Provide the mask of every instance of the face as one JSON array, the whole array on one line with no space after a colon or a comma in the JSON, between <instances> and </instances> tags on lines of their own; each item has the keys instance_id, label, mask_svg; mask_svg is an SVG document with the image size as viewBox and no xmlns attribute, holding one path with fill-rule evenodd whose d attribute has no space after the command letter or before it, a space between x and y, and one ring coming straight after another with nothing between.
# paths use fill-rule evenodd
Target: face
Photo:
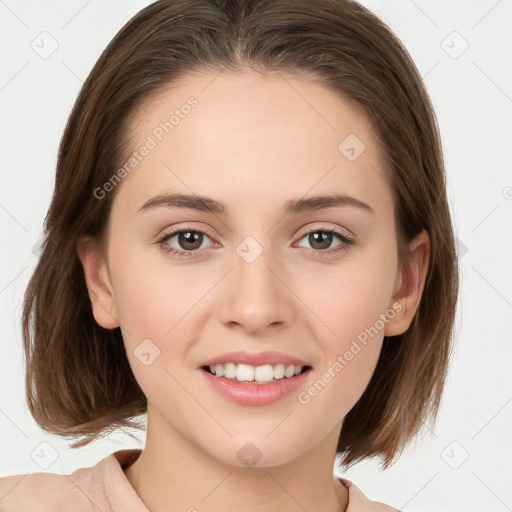
<instances>
[{"instance_id":1,"label":"face","mask_svg":"<svg viewBox=\"0 0 512 512\"><path fill-rule=\"evenodd\" d=\"M131 124L132 149L138 152L117 188L108 228L108 249L104 269L105 290L98 290L93 307L96 320L108 329L120 325L132 371L148 400L148 424L162 435L177 436L218 460L234 465L243 466L240 454L251 442L261 454L260 467L283 464L314 448L334 430L338 433L342 420L363 393L377 364L383 336L403 332L406 323L396 296L400 288L392 191L386 182L375 134L366 118L325 86L288 75L246 71L235 74L191 75L141 106ZM228 396L211 383L214 377L201 368L207 361L232 351L281 353L269 363L291 356L305 363L306 371L283 384L284 379L272 384L245 384L239 394L236 382L228 381ZM147 205L152 198L174 194L194 195L196 202L186 201ZM256 400L258 386L274 386L281 398ZM312 197L342 195L346 200L325 204ZM211 198L219 208L208 202L196 210L198 196Z\"/></svg>"}]
</instances>

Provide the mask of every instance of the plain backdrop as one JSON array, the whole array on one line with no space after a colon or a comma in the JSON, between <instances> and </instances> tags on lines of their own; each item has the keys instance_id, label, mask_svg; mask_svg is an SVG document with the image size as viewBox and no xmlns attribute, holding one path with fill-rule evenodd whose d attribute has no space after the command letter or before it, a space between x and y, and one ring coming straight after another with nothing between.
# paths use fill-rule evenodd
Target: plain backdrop
<instances>
[{"instance_id":1,"label":"plain backdrop","mask_svg":"<svg viewBox=\"0 0 512 512\"><path fill-rule=\"evenodd\" d=\"M512 176L510 160L512 141L512 4L510 0L453 1L408 0L362 1L390 26L407 47L424 78L438 116L443 141L448 181L448 192L458 243L461 277L461 293L456 326L456 347L438 423L426 427L390 469L382 471L377 460L360 463L344 474L372 498L411 512L433 511L512 511L512 445L510 437L512 415L511 342L512 312L512 226ZM80 0L56 1L0 0L0 224L2 237L0 275L0 476L41 471L69 474L77 468L91 466L118 448L143 447L145 434L137 434L139 442L120 432L75 451L59 438L42 432L28 412L25 400L23 355L20 322L23 293L37 261L37 245L53 190L57 150L66 121L83 81L106 45L128 19L151 2L139 0ZM37 450L46 454L46 469L32 454Z\"/></svg>"}]
</instances>

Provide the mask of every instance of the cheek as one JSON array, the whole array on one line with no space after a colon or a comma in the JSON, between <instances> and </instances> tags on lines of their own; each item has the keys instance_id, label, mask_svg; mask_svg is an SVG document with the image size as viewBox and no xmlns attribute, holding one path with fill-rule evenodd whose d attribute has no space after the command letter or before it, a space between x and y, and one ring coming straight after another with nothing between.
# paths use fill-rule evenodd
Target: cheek
<instances>
[{"instance_id":1,"label":"cheek","mask_svg":"<svg viewBox=\"0 0 512 512\"><path fill-rule=\"evenodd\" d=\"M123 258L115 268L116 273L112 276L123 338L128 358L136 379L148 398L155 397L162 390L174 389L176 383L171 377L170 372L178 378L189 363L187 356L190 348L200 336L200 330L209 313L205 310L213 306L208 300L208 292L219 278L206 269L202 272L194 271L191 266L166 263L165 256L154 254L150 256L134 251L131 255L126 251Z\"/></svg>"},{"instance_id":2,"label":"cheek","mask_svg":"<svg viewBox=\"0 0 512 512\"><path fill-rule=\"evenodd\" d=\"M122 334L128 359L136 380L150 402L154 403L164 397L179 395L180 389L173 376L181 381L182 364L189 345L194 338L192 321L199 301L206 292L201 286L196 286L177 272L175 276L160 276L154 267L152 271L148 268L139 272L128 272L118 275L119 281L116 297L122 328Z\"/></svg>"},{"instance_id":3,"label":"cheek","mask_svg":"<svg viewBox=\"0 0 512 512\"><path fill-rule=\"evenodd\" d=\"M126 247L122 254L114 249L111 256L113 273L112 277L119 318L133 344L143 338L152 338L162 340L169 337L180 321L198 302L204 292L203 287L193 272L187 271L187 267L166 262L164 251L157 247L130 248L119 239L116 247Z\"/></svg>"},{"instance_id":4,"label":"cheek","mask_svg":"<svg viewBox=\"0 0 512 512\"><path fill-rule=\"evenodd\" d=\"M388 309L394 278L394 261L362 259L354 259L344 261L338 266L334 266L328 271L319 272L306 276L296 282L300 286L298 294L305 299L306 304L313 315L317 317L317 322L322 328L322 335L318 338L324 340L331 347L341 349L348 340L355 338L361 333L375 325L379 318ZM379 331L383 330L381 324L377 322L377 327Z\"/></svg>"},{"instance_id":5,"label":"cheek","mask_svg":"<svg viewBox=\"0 0 512 512\"><path fill-rule=\"evenodd\" d=\"M318 341L321 346L322 361L315 369L310 388L302 389L302 394L298 398L299 403L304 407L308 417L323 417L327 425L333 425L342 419L352 408L364 392L373 374L382 347L383 331L379 321L380 314L385 311L382 307L385 297L375 292L374 287L369 287L353 292L350 286L345 287L340 283L335 292L324 294L322 298L325 307L319 309L323 321L328 328L322 326L317 330Z\"/></svg>"},{"instance_id":6,"label":"cheek","mask_svg":"<svg viewBox=\"0 0 512 512\"><path fill-rule=\"evenodd\" d=\"M313 387L306 390L299 402L310 407L311 414L318 406L318 415L321 410L321 404L330 404L327 414L332 422L338 421L352 408L366 388L372 376L380 354L385 326L394 316L394 311L388 307L394 276L395 263L392 258L387 259L382 257L370 260L356 259L338 267L327 275L319 275L300 290L301 296L307 297L307 305L317 318L312 320L311 325L315 325L315 337L321 345L322 363L316 370Z\"/></svg>"}]
</instances>

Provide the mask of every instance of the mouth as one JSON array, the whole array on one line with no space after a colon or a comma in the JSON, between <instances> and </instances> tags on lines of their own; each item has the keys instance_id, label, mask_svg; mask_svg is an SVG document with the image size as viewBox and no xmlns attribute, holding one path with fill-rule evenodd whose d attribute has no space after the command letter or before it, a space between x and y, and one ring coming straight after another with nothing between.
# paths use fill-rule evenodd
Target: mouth
<instances>
[{"instance_id":1,"label":"mouth","mask_svg":"<svg viewBox=\"0 0 512 512\"><path fill-rule=\"evenodd\" d=\"M203 376L206 384L221 397L242 406L250 406L257 407L266 406L292 396L302 386L307 385L307 380L313 368L309 365L301 366L279 364L275 365L262 365L258 367L243 364L225 363L227 364L206 365L198 368Z\"/></svg>"},{"instance_id":2,"label":"mouth","mask_svg":"<svg viewBox=\"0 0 512 512\"><path fill-rule=\"evenodd\" d=\"M224 365L220 364L200 367L202 370L217 378L223 378L235 382L242 382L252 384L270 384L285 379L292 379L311 370L311 366L287 365L280 364L274 365L267 364L256 367L244 364L228 363Z\"/></svg>"},{"instance_id":3,"label":"mouth","mask_svg":"<svg viewBox=\"0 0 512 512\"><path fill-rule=\"evenodd\" d=\"M205 365L200 368L210 375L219 379L225 379L231 382L258 385L266 385L293 379L310 371L312 367L309 365L303 365L267 364L256 366L245 364L226 363L226 364Z\"/></svg>"}]
</instances>

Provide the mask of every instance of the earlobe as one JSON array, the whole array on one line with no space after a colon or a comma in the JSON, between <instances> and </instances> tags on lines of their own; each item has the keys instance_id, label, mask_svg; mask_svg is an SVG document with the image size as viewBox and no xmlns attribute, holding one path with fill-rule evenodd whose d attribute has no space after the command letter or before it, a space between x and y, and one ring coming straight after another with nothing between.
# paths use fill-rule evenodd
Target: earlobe
<instances>
[{"instance_id":1,"label":"earlobe","mask_svg":"<svg viewBox=\"0 0 512 512\"><path fill-rule=\"evenodd\" d=\"M102 327L106 329L113 329L119 326L118 315L114 295L106 262L97 247L96 241L89 237L79 237L76 249L83 268L86 283L94 317L97 323Z\"/></svg>"},{"instance_id":2,"label":"earlobe","mask_svg":"<svg viewBox=\"0 0 512 512\"><path fill-rule=\"evenodd\" d=\"M394 309L399 311L391 321L386 325L385 336L392 336L403 334L409 327L419 306L423 291L428 270L430 255L430 237L424 229L409 245L411 255L411 259L408 265L403 271L397 275L397 279L395 283L395 292L390 303L390 307L394 304ZM401 304L399 309L396 304Z\"/></svg>"}]
</instances>

